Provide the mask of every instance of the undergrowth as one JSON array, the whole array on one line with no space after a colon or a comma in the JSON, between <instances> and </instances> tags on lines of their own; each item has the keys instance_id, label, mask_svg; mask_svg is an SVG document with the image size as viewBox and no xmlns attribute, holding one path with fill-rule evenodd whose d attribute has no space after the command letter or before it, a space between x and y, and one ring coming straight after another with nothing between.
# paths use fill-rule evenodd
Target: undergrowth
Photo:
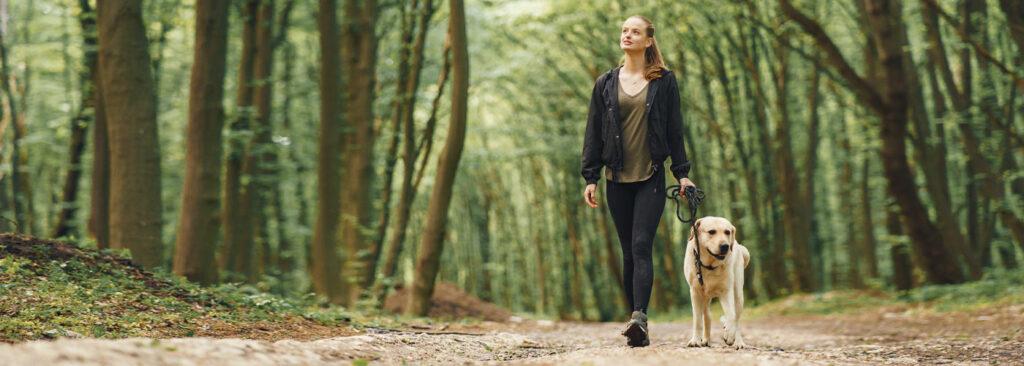
<instances>
[{"instance_id":1,"label":"undergrowth","mask_svg":"<svg viewBox=\"0 0 1024 366\"><path fill-rule=\"evenodd\" d=\"M312 295L289 298L264 293L249 285L225 284L213 287L202 287L167 273L149 273L112 251L98 251L60 242L4 234L0 236L0 343L39 339L86 336L99 338L201 336L229 336L247 338L272 338L283 335L294 338L314 338L354 332L355 328L370 326L390 326L391 319L367 315L328 305Z\"/></svg>"}]
</instances>

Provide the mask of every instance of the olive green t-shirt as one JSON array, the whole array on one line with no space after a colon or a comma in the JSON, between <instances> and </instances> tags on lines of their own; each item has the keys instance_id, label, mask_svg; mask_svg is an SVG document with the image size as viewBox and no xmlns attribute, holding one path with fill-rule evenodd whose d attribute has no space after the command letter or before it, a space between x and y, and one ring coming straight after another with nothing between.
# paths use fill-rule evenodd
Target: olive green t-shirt
<instances>
[{"instance_id":1,"label":"olive green t-shirt","mask_svg":"<svg viewBox=\"0 0 1024 366\"><path fill-rule=\"evenodd\" d=\"M634 182L646 180L654 174L654 170L647 142L648 128L645 116L645 105L649 82L637 95L631 96L625 92L620 83L618 89L619 111L619 117L622 122L623 170L618 175L617 180L613 180L611 169L605 169L607 180L622 183Z\"/></svg>"}]
</instances>

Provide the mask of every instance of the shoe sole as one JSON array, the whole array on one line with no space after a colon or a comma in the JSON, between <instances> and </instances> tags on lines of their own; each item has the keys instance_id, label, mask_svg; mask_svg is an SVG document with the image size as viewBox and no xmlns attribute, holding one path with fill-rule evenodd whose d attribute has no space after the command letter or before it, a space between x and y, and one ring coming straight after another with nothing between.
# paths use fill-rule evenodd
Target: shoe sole
<instances>
[{"instance_id":1,"label":"shoe sole","mask_svg":"<svg viewBox=\"0 0 1024 366\"><path fill-rule=\"evenodd\" d=\"M633 322L627 328L623 333L628 339L627 345L634 347L640 347L649 345L649 340L647 339L646 332L642 328L639 323Z\"/></svg>"}]
</instances>

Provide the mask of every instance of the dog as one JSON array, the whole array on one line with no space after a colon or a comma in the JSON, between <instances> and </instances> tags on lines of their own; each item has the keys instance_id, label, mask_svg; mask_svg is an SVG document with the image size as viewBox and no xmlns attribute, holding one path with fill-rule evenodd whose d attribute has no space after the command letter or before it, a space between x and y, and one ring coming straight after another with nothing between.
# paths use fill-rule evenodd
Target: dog
<instances>
[{"instance_id":1,"label":"dog","mask_svg":"<svg viewBox=\"0 0 1024 366\"><path fill-rule=\"evenodd\" d=\"M724 314L720 319L724 327L723 341L738 350L746 347L741 334L739 322L744 303L743 287L744 283L744 271L750 260L749 251L736 240L736 227L726 219L721 217L708 216L698 219L691 229L685 252L684 272L689 286L693 318L693 334L687 345L691 347L709 347L711 322L710 311L710 303L713 298L718 298L722 306Z\"/></svg>"}]
</instances>

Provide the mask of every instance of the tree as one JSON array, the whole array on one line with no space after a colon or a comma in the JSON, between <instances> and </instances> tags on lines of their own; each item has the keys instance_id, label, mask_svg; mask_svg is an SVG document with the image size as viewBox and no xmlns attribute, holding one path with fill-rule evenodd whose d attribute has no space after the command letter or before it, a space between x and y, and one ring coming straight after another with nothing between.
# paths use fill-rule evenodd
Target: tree
<instances>
[{"instance_id":1,"label":"tree","mask_svg":"<svg viewBox=\"0 0 1024 366\"><path fill-rule=\"evenodd\" d=\"M908 86L904 67L906 47L903 36L903 26L898 2L883 0L865 0L867 15L878 50L882 81L879 88L875 88L858 74L843 57L838 48L817 22L803 14L787 0L778 0L783 13L802 27L826 54L832 68L843 77L864 105L874 112L881 119L881 130L883 169L888 180L888 192L895 199L901 214L907 222L906 226L914 248L923 259L923 265L929 281L935 283L958 283L964 281L964 277L951 251L942 240L938 228L929 218L926 210L917 193L913 172L907 161L906 149L908 106L907 100Z\"/></svg>"},{"instance_id":2,"label":"tree","mask_svg":"<svg viewBox=\"0 0 1024 366\"><path fill-rule=\"evenodd\" d=\"M95 14L88 0L80 0L81 13L79 19L83 35L84 61L84 66L80 73L80 84L82 85L81 102L77 113L71 121L72 138L69 148L69 166L65 181L61 199L62 205L53 234L54 238L70 235L76 231L72 223L78 208L77 201L80 179L83 171L82 166L82 157L85 150L89 125L97 118L95 101L97 87L93 81L97 74L97 39Z\"/></svg>"},{"instance_id":3,"label":"tree","mask_svg":"<svg viewBox=\"0 0 1024 366\"><path fill-rule=\"evenodd\" d=\"M340 221L340 239L345 247L346 255L342 272L347 295L344 304L352 303L361 295L364 276L373 276L369 272L369 260L372 256L374 241L372 233L373 221L371 202L374 173L373 164L376 135L373 109L377 52L376 22L377 0L345 0L346 26L342 27L343 49L347 51L342 61L347 73L347 84L344 94L346 110L345 116L346 128L343 133L342 163L345 168L343 179L345 188L341 193L342 207Z\"/></svg>"},{"instance_id":4,"label":"tree","mask_svg":"<svg viewBox=\"0 0 1024 366\"><path fill-rule=\"evenodd\" d=\"M468 55L464 8L462 0L450 0L449 33L451 41L453 65L452 94L452 110L447 138L438 160L437 174L427 212L427 220L416 261L416 273L406 311L411 314L426 315L429 309L444 243L448 212L454 181L465 139L470 65Z\"/></svg>"},{"instance_id":5,"label":"tree","mask_svg":"<svg viewBox=\"0 0 1024 366\"><path fill-rule=\"evenodd\" d=\"M311 279L316 292L327 297L334 303L341 303L343 298L340 273L340 260L337 250L337 229L339 222L340 205L344 204L340 198L340 153L341 149L340 90L339 82L341 59L338 49L339 39L335 0L320 0L317 21L320 37L320 74L319 89L321 97L319 114L320 120L317 179L317 192L319 200L311 246Z\"/></svg>"},{"instance_id":6,"label":"tree","mask_svg":"<svg viewBox=\"0 0 1024 366\"><path fill-rule=\"evenodd\" d=\"M107 117L110 158L110 194L109 207L110 247L130 249L134 262L150 268L160 265L161 251L161 192L159 147L148 45L139 2L128 0L105 0L98 5L99 56L103 101Z\"/></svg>"},{"instance_id":7,"label":"tree","mask_svg":"<svg viewBox=\"0 0 1024 366\"><path fill-rule=\"evenodd\" d=\"M196 5L196 22L195 49L189 97L189 122L186 134L186 174L183 186L181 213L175 247L174 272L192 281L209 284L217 281L218 273L214 261L215 248L219 238L219 220L222 159L222 129L224 124L223 83L225 77L228 21L228 2L217 0L199 0Z\"/></svg>"},{"instance_id":8,"label":"tree","mask_svg":"<svg viewBox=\"0 0 1024 366\"><path fill-rule=\"evenodd\" d=\"M246 152L245 139L250 128L254 88L253 76L256 53L257 13L260 0L246 0L242 7L242 19L243 23L242 46L237 75L236 112L237 116L231 121L227 138L228 149L225 164L224 178L223 209L221 219L223 230L223 245L220 256L220 267L231 275L246 276L252 269L251 250L246 250L251 244L250 212L243 202L243 163Z\"/></svg>"}]
</instances>

